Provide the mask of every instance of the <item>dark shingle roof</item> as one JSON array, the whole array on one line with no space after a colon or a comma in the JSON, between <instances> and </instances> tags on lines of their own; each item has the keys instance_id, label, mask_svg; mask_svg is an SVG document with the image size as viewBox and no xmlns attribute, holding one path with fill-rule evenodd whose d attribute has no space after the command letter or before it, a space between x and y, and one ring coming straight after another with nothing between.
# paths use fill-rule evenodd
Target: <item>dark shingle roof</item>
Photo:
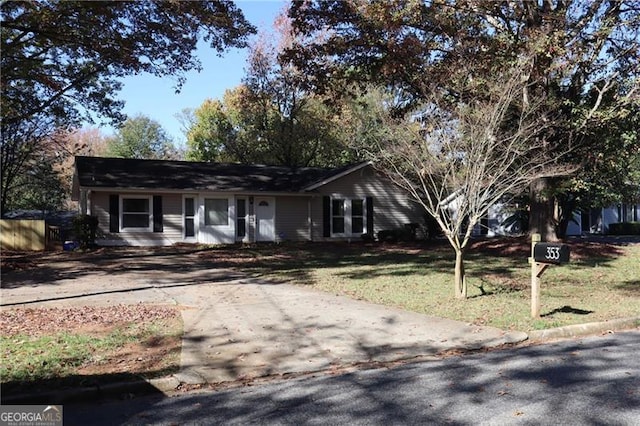
<instances>
[{"instance_id":1,"label":"dark shingle roof","mask_svg":"<svg viewBox=\"0 0 640 426\"><path fill-rule=\"evenodd\" d=\"M252 191L261 192L298 192L313 184L333 177L350 169L353 165L335 169L315 168L293 168L278 166L231 164L197 162L89 157L77 156L76 161L76 176L81 187L147 189L186 190L234 192Z\"/></svg>"}]
</instances>

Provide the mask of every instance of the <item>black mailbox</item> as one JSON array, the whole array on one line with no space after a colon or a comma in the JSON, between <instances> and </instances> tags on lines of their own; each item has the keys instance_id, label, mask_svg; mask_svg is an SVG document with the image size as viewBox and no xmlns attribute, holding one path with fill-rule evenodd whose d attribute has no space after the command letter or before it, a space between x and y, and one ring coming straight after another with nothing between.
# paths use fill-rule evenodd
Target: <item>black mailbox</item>
<instances>
[{"instance_id":1,"label":"black mailbox","mask_svg":"<svg viewBox=\"0 0 640 426\"><path fill-rule=\"evenodd\" d=\"M569 246L561 244L547 243L537 243L534 247L534 258L535 262L551 264L561 264L569 262L570 254Z\"/></svg>"}]
</instances>

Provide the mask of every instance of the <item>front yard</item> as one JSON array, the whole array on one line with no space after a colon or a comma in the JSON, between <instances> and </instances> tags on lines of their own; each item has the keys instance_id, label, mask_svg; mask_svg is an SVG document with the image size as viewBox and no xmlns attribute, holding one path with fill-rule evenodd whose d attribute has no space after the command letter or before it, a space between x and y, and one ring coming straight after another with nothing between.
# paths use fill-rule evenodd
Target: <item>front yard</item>
<instances>
[{"instance_id":1,"label":"front yard","mask_svg":"<svg viewBox=\"0 0 640 426\"><path fill-rule=\"evenodd\" d=\"M466 267L470 298L457 301L453 295L453 252L446 243L404 245L370 244L289 244L237 248L221 247L201 252L201 256L222 266L235 268L268 278L312 287L333 293L431 315L502 328L526 331L640 315L640 243L626 244L610 242L571 241L571 264L551 267L543 274L541 295L542 315L538 320L530 318L530 269L527 259L530 254L530 244L525 238L476 241L467 256Z\"/></svg>"},{"instance_id":2,"label":"front yard","mask_svg":"<svg viewBox=\"0 0 640 426\"><path fill-rule=\"evenodd\" d=\"M30 275L46 272L47 266L67 257L87 261L87 275L99 270L107 275L128 268L137 277L145 270L164 267L181 274L190 269L210 271L219 268L233 269L270 280L290 283L411 311L509 330L529 331L572 324L640 316L640 243L571 241L571 264L551 267L543 276L541 297L542 315L540 319L530 319L530 268L527 262L531 247L527 239L496 239L475 242L467 256L466 266L470 298L458 301L453 295L453 252L446 243L413 244L335 243L245 245L210 247L183 246L151 249L102 249L86 253L35 253L10 256L3 252L3 277L12 270ZM80 306L64 308L3 308L0 320L2 333L0 340L2 393L12 393L133 379L138 375L149 377L170 374L178 369L182 329L179 307L139 304L101 307ZM145 269L130 260L132 256L160 257L168 253L175 256L189 256L189 262L165 264L160 260Z\"/></svg>"},{"instance_id":3,"label":"front yard","mask_svg":"<svg viewBox=\"0 0 640 426\"><path fill-rule=\"evenodd\" d=\"M3 310L1 315L0 358L0 379L3 395L51 391L53 389L101 385L111 382L135 380L138 375L149 378L163 376L176 372L178 368L181 346L182 324L180 313L175 307L140 305L117 305L108 307L22 308Z\"/></svg>"}]
</instances>

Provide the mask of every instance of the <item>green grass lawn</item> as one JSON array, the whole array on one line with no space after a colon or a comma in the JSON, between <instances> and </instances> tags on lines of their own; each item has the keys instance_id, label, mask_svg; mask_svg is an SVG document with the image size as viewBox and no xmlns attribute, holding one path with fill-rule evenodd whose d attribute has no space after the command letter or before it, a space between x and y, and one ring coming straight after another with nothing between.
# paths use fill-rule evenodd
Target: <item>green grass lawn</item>
<instances>
[{"instance_id":1,"label":"green grass lawn","mask_svg":"<svg viewBox=\"0 0 640 426\"><path fill-rule=\"evenodd\" d=\"M529 243L522 239L494 241L489 240L475 244L467 255L466 266L469 297L464 300L455 300L453 286L454 252L446 245L410 245L316 244L246 247L231 254L224 248L213 249L209 254L214 254L223 264L225 256L235 257L234 267L265 277L312 287L320 290L430 315L455 319L476 324L485 324L505 329L530 330L634 316L640 316L640 244L620 245L600 243L572 242L572 260L570 264L550 267L542 277L541 296L542 316L538 319L531 319Z\"/></svg>"},{"instance_id":2,"label":"green grass lawn","mask_svg":"<svg viewBox=\"0 0 640 426\"><path fill-rule=\"evenodd\" d=\"M100 308L108 315L112 314L113 322L108 325L93 326L80 315L73 324L57 327L50 326L58 320L61 312L55 309L41 308L32 309L26 308L3 312L2 320L3 332L0 336L0 381L3 393L11 394L24 392L45 391L55 388L107 383L113 380L132 380L139 376L152 377L177 371L179 363L182 321L178 310L164 307L159 308L159 312L169 312L160 319L152 315L147 319L128 321L118 321L119 314L136 309L120 305L112 307ZM20 329L15 320L23 315L26 321L41 321L40 325L23 332L15 332ZM71 317L82 311L82 307L66 309L63 313ZM153 312L153 308L148 308L148 312Z\"/></svg>"},{"instance_id":3,"label":"green grass lawn","mask_svg":"<svg viewBox=\"0 0 640 426\"><path fill-rule=\"evenodd\" d=\"M134 335L121 329L117 329L105 336L98 337L85 334L62 332L51 335L33 337L25 335L0 336L0 347L3 353L3 364L0 368L0 377L2 382L29 382L67 376L73 373L77 367L90 360L97 354L113 350L120 347L129 342L134 340Z\"/></svg>"}]
</instances>

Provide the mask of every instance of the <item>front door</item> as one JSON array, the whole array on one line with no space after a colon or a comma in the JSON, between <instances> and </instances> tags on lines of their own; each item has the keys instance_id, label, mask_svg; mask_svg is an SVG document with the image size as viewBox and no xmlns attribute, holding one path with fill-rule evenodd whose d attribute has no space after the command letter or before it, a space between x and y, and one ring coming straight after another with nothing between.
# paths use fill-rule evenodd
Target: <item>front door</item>
<instances>
[{"instance_id":1,"label":"front door","mask_svg":"<svg viewBox=\"0 0 640 426\"><path fill-rule=\"evenodd\" d=\"M255 202L256 228L256 241L275 241L275 198L271 197L255 197L254 204Z\"/></svg>"}]
</instances>

